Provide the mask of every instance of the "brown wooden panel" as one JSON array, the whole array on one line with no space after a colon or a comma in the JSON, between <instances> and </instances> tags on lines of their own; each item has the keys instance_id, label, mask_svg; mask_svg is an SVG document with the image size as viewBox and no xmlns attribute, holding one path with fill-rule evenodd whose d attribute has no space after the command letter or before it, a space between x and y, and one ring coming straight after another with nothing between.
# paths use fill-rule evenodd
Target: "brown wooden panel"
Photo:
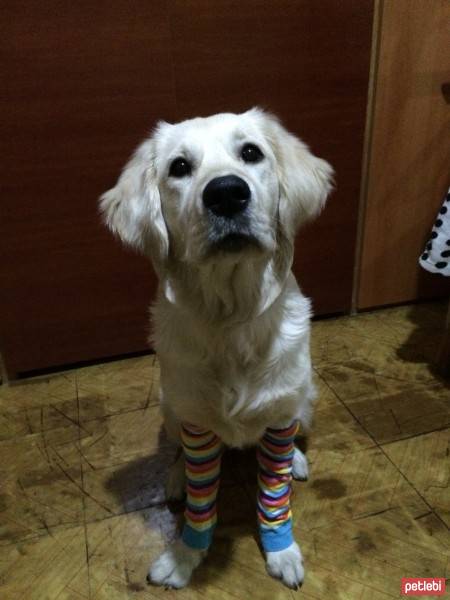
<instances>
[{"instance_id":1,"label":"brown wooden panel","mask_svg":"<svg viewBox=\"0 0 450 600\"><path fill-rule=\"evenodd\" d=\"M97 196L113 184L124 161L157 118L172 120L225 110L239 111L258 104L273 111L336 167L338 188L323 217L300 236L295 269L306 292L314 297L316 314L349 309L369 61L372 0L350 0L338 5L332 0L267 2L252 0L246 2L193 0L185 2L70 2L66 0L56 3L3 3L1 42L7 61L1 103L2 115L4 186L0 232L2 293L0 297L1 348L11 373L140 350L146 348L147 306L156 282L149 264L121 248L100 225L97 213Z\"/></svg>"},{"instance_id":2,"label":"brown wooden panel","mask_svg":"<svg viewBox=\"0 0 450 600\"><path fill-rule=\"evenodd\" d=\"M348 0L338 3L333 0L280 0L274 3L263 0L215 0L214 4L206 0L179 0L175 5L172 21L175 72L179 116L204 115L222 111L243 111L254 105L259 105L278 114L286 125L311 145L313 151L331 162L337 171L337 188L321 218L299 235L294 269L305 292L312 296L316 314L350 310L357 215L369 70L373 0Z\"/></svg>"},{"instance_id":3,"label":"brown wooden panel","mask_svg":"<svg viewBox=\"0 0 450 600\"><path fill-rule=\"evenodd\" d=\"M450 182L450 147L448 142L450 109L440 87L449 80L450 56L448 45L448 24L450 20L450 3L446 0L387 0L383 4L379 58L370 149L368 190L362 250L359 291L357 304L359 308L409 301L450 292L450 282L437 275L431 275L419 267L418 259L428 238L446 189Z\"/></svg>"},{"instance_id":4,"label":"brown wooden panel","mask_svg":"<svg viewBox=\"0 0 450 600\"><path fill-rule=\"evenodd\" d=\"M139 140L144 137L155 119L174 117L174 90L170 75L168 13L165 0L133 3L122 1L64 2L7 2L2 9L1 45L7 60L2 82L2 135L3 191L0 226L0 273L2 289L0 303L2 352L10 372L23 371L138 350L146 348L147 307L155 279L148 264L144 260L123 251L100 225L97 210L97 197L115 182L120 168Z\"/></svg>"}]
</instances>

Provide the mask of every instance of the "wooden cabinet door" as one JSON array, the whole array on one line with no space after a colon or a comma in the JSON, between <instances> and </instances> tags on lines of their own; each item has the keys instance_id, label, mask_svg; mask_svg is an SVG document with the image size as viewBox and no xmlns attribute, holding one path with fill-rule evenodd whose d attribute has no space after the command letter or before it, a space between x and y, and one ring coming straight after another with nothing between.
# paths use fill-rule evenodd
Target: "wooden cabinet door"
<instances>
[{"instance_id":1,"label":"wooden cabinet door","mask_svg":"<svg viewBox=\"0 0 450 600\"><path fill-rule=\"evenodd\" d=\"M304 139L315 153L329 161L336 169L336 188L323 214L317 221L300 232L297 241L294 271L305 293L312 297L315 315L349 311L351 307L352 286L369 72L373 8L373 0L347 0L343 3L332 0L279 0L272 2L265 0L214 0L179 0L175 5L172 20L174 69L179 117L225 111L243 111L256 104L279 115L287 127Z\"/></svg>"},{"instance_id":2,"label":"wooden cabinet door","mask_svg":"<svg viewBox=\"0 0 450 600\"><path fill-rule=\"evenodd\" d=\"M337 188L321 218L300 234L294 267L305 292L312 296L316 314L347 311L350 307L353 265L370 52L373 0L348 0L340 4L332 0L246 0L180 0L69 2L53 3L31 1L25 4L8 1L2 5L2 44L7 60L2 92L2 156L4 169L0 227L1 349L10 374L143 350L147 344L149 302L156 283L149 263L120 247L100 225L97 209L97 196L113 185L124 162L157 119L175 120L222 111L242 111L256 104L277 113L287 125L337 168Z\"/></svg>"},{"instance_id":3,"label":"wooden cabinet door","mask_svg":"<svg viewBox=\"0 0 450 600\"><path fill-rule=\"evenodd\" d=\"M357 294L357 308L362 309L432 297L450 293L450 280L424 271L417 262L430 236L432 226L450 183L449 104L443 93L442 85L449 82L450 64L449 40L450 4L447 0L388 0L383 3L379 34L378 66L375 79L374 106L369 147L368 188L364 222L359 283Z\"/></svg>"},{"instance_id":4,"label":"wooden cabinet door","mask_svg":"<svg viewBox=\"0 0 450 600\"><path fill-rule=\"evenodd\" d=\"M147 306L156 281L150 267L144 260L122 249L101 225L97 207L97 196L113 185L125 161L155 120L175 106L173 83L167 74L171 70L167 2L85 1L33 2L3 2L1 42L7 61L2 83L2 189L0 231L0 278L1 350L10 374L141 350L147 347Z\"/></svg>"}]
</instances>

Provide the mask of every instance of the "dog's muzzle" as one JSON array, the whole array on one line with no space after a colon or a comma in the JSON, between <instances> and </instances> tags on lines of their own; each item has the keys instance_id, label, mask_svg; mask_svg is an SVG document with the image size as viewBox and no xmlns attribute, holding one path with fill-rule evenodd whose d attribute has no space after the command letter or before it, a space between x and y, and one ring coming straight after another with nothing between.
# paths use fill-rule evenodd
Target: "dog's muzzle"
<instances>
[{"instance_id":1,"label":"dog's muzzle","mask_svg":"<svg viewBox=\"0 0 450 600\"><path fill-rule=\"evenodd\" d=\"M205 187L202 198L204 206L215 215L220 217L231 218L238 214L243 212L249 203L251 195L250 189L247 183L242 179L234 175L227 175L212 179Z\"/></svg>"},{"instance_id":2,"label":"dog's muzzle","mask_svg":"<svg viewBox=\"0 0 450 600\"><path fill-rule=\"evenodd\" d=\"M258 242L252 232L250 224L250 218L247 209L251 199L251 192L247 183L239 177L232 174L212 179L204 189L202 197L204 206L209 214L210 227L209 234L210 249L213 253L217 251L232 252L239 252L250 246L259 246Z\"/></svg>"}]
</instances>

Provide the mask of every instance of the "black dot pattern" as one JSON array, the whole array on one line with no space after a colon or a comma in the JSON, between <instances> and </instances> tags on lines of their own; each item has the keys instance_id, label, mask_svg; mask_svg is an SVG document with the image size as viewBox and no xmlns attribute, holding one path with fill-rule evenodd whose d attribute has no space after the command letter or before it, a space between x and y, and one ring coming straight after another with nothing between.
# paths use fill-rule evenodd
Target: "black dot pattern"
<instances>
[{"instance_id":1,"label":"black dot pattern","mask_svg":"<svg viewBox=\"0 0 450 600\"><path fill-rule=\"evenodd\" d=\"M429 239L421 256L419 261L423 268L433 273L440 273L441 275L450 276L450 188L445 197L435 222Z\"/></svg>"}]
</instances>

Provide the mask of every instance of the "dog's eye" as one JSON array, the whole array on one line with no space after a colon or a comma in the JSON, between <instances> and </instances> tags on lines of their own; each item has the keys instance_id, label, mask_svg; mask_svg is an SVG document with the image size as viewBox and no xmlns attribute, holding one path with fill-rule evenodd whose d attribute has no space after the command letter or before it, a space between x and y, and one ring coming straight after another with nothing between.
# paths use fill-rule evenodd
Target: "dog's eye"
<instances>
[{"instance_id":1,"label":"dog's eye","mask_svg":"<svg viewBox=\"0 0 450 600\"><path fill-rule=\"evenodd\" d=\"M256 163L261 161L265 157L259 148L259 147L251 143L246 143L243 147L241 151L241 157L245 162L250 163Z\"/></svg>"},{"instance_id":2,"label":"dog's eye","mask_svg":"<svg viewBox=\"0 0 450 600\"><path fill-rule=\"evenodd\" d=\"M187 176L191 174L192 170L191 164L185 159L180 156L172 161L169 171L169 176L173 177L180 178Z\"/></svg>"}]
</instances>

